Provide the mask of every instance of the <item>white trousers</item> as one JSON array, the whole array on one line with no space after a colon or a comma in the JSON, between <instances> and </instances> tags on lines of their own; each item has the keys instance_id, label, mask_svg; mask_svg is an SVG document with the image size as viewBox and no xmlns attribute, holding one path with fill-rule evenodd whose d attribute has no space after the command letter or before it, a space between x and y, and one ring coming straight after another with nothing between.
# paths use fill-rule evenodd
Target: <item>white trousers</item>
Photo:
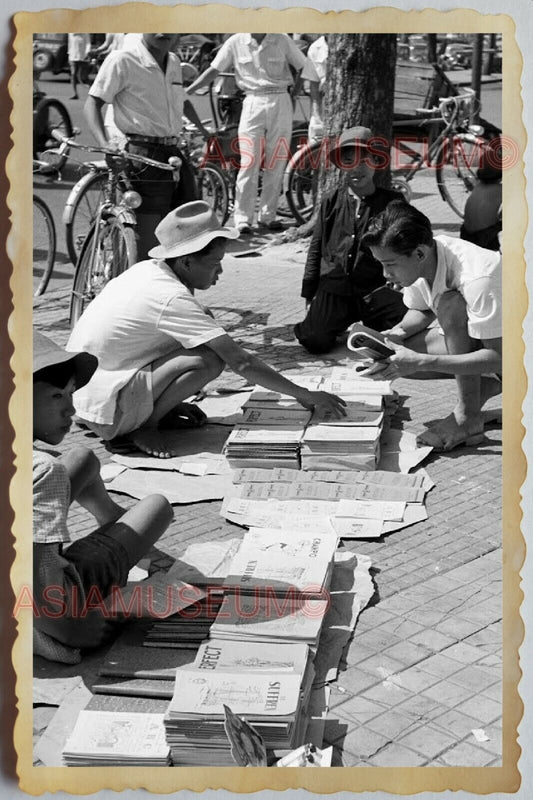
<instances>
[{"instance_id":1,"label":"white trousers","mask_svg":"<svg viewBox=\"0 0 533 800\"><path fill-rule=\"evenodd\" d=\"M259 174L262 158L264 164L258 221L265 224L271 222L275 217L283 180L284 171L289 155L293 113L291 99L288 93L247 96L244 99L238 132L241 157L241 164L236 183L236 193L234 217L234 225L252 224L256 203Z\"/></svg>"}]
</instances>

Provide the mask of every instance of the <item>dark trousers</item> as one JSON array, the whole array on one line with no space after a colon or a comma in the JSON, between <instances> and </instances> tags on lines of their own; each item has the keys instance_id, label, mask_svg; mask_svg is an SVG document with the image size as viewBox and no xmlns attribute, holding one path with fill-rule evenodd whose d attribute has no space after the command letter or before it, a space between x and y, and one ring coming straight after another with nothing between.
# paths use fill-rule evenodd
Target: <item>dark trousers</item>
<instances>
[{"instance_id":1,"label":"dark trousers","mask_svg":"<svg viewBox=\"0 0 533 800\"><path fill-rule=\"evenodd\" d=\"M390 329L403 318L407 310L403 302L402 294L384 286L369 295L364 296L356 295L349 296L330 293L325 289L319 288L310 305L305 319L294 327L294 332L297 339L308 351L315 354L326 353L335 346L337 336L345 331L353 322L360 322L378 331Z\"/></svg>"},{"instance_id":2,"label":"dark trousers","mask_svg":"<svg viewBox=\"0 0 533 800\"><path fill-rule=\"evenodd\" d=\"M127 148L129 152L164 162L173 156L179 156L182 160L178 183L174 180L173 173L141 164L132 164L128 173L133 189L141 195L142 203L136 212L138 221L138 251L139 260L145 258L149 249L158 244L154 231L160 221L173 209L188 202L200 199L194 171L177 147L173 145L146 144L129 142Z\"/></svg>"}]
</instances>

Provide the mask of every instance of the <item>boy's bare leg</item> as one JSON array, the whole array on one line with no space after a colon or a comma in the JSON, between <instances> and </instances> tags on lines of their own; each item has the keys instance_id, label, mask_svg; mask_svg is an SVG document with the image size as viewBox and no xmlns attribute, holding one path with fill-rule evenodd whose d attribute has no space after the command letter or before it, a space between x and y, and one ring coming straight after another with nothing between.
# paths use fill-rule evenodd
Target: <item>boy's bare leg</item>
<instances>
[{"instance_id":1,"label":"boy's bare leg","mask_svg":"<svg viewBox=\"0 0 533 800\"><path fill-rule=\"evenodd\" d=\"M60 458L66 467L69 475L71 487L71 500L75 500L94 516L100 526L116 520L124 514L124 509L113 500L107 491L100 475L100 462L92 451L84 447L79 447L70 451Z\"/></svg>"},{"instance_id":2,"label":"boy's bare leg","mask_svg":"<svg viewBox=\"0 0 533 800\"><path fill-rule=\"evenodd\" d=\"M152 414L142 427L128 434L129 440L140 450L156 457L168 458L176 454L166 443L164 434L159 430L159 423L174 409L180 406L186 398L191 397L220 374L224 367L223 363L214 352L204 345L189 351L181 351L177 354L161 357L152 364L152 387L154 403Z\"/></svg>"},{"instance_id":3,"label":"boy's bare leg","mask_svg":"<svg viewBox=\"0 0 533 800\"><path fill-rule=\"evenodd\" d=\"M123 516L106 530L106 535L120 542L127 551L129 560L129 568L138 562L149 550L165 531L173 519L173 509L167 499L162 495L155 494L143 499L123 514Z\"/></svg>"},{"instance_id":4,"label":"boy's bare leg","mask_svg":"<svg viewBox=\"0 0 533 800\"><path fill-rule=\"evenodd\" d=\"M476 444L482 442L484 426L481 409L484 402L495 393L495 380L487 376L482 382L482 375L455 375L458 397L457 402L451 414L442 421L432 426L428 431L417 438L420 443L426 443L443 450L449 450L461 443ZM457 291L449 291L442 295L438 308L437 317L444 333L446 351L452 355L471 352L479 346L477 341L471 338L468 331L466 305L462 296Z\"/></svg>"}]
</instances>

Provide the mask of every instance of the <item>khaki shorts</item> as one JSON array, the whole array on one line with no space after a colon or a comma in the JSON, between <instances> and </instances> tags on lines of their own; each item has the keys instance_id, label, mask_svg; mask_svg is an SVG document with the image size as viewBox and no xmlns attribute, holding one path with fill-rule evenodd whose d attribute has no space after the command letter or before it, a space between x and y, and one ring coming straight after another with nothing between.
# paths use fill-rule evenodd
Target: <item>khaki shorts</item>
<instances>
[{"instance_id":1,"label":"khaki shorts","mask_svg":"<svg viewBox=\"0 0 533 800\"><path fill-rule=\"evenodd\" d=\"M79 416L80 421L96 434L106 441L131 432L141 427L151 415L153 411L152 380L151 366L150 365L138 371L120 391L118 395L113 423L107 424L100 424L88 421Z\"/></svg>"}]
</instances>

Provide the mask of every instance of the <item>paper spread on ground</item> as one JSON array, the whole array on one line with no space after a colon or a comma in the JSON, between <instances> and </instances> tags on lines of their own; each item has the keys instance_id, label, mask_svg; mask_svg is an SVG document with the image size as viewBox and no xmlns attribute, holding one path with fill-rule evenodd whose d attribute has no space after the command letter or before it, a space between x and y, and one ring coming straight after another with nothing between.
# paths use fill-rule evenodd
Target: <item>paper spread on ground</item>
<instances>
[{"instance_id":1,"label":"paper spread on ground","mask_svg":"<svg viewBox=\"0 0 533 800\"><path fill-rule=\"evenodd\" d=\"M222 499L231 486L231 474L221 475L191 476L173 472L132 469L127 469L106 486L111 491L123 493L139 499L158 493L165 495L169 502L173 504L185 504L218 499Z\"/></svg>"},{"instance_id":2,"label":"paper spread on ground","mask_svg":"<svg viewBox=\"0 0 533 800\"><path fill-rule=\"evenodd\" d=\"M83 684L83 680L81 676L77 675L72 677L64 678L59 677L55 678L33 678L33 705L40 704L58 706L62 703L66 696Z\"/></svg>"},{"instance_id":3,"label":"paper spread on ground","mask_svg":"<svg viewBox=\"0 0 533 800\"><path fill-rule=\"evenodd\" d=\"M344 649L352 635L360 612L365 608L374 593L374 585L370 573L371 561L368 556L337 551L335 555L330 588L330 605L324 621L314 662L316 674L315 685L338 678L339 663Z\"/></svg>"},{"instance_id":4,"label":"paper spread on ground","mask_svg":"<svg viewBox=\"0 0 533 800\"><path fill-rule=\"evenodd\" d=\"M62 758L62 751L64 744L74 727L80 711L86 707L92 696L90 690L83 684L78 686L66 696L47 728L35 746L34 751L34 757L40 761L46 766L64 766Z\"/></svg>"},{"instance_id":5,"label":"paper spread on ground","mask_svg":"<svg viewBox=\"0 0 533 800\"><path fill-rule=\"evenodd\" d=\"M176 471L185 474L202 476L207 475L226 474L231 470L225 458L219 454L207 452L198 452L187 456L178 456L166 459L162 459L141 454L129 455L113 454L111 458L121 469L117 474L126 467L133 469L153 469L165 471Z\"/></svg>"},{"instance_id":6,"label":"paper spread on ground","mask_svg":"<svg viewBox=\"0 0 533 800\"><path fill-rule=\"evenodd\" d=\"M391 428L382 434L381 441L381 455L378 465L378 469L398 472L407 473L427 457L433 448L428 446L418 446L416 442L416 435L407 431Z\"/></svg>"},{"instance_id":7,"label":"paper spread on ground","mask_svg":"<svg viewBox=\"0 0 533 800\"><path fill-rule=\"evenodd\" d=\"M241 393L218 395L208 395L196 404L206 415L209 423L214 424L231 426L242 421L243 417L242 407L250 397L251 392L239 392Z\"/></svg>"}]
</instances>

